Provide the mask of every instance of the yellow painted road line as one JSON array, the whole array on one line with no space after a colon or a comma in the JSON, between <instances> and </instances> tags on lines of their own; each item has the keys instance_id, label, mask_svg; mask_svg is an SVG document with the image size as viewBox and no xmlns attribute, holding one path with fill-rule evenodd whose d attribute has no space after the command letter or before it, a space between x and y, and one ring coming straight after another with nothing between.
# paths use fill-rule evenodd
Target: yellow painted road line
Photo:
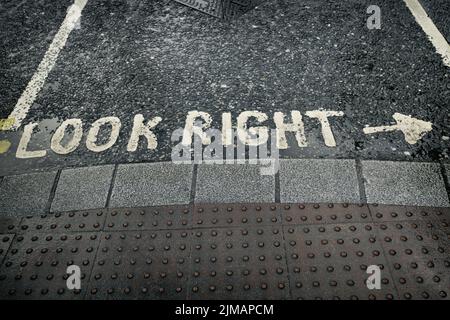
<instances>
[{"instance_id":1,"label":"yellow painted road line","mask_svg":"<svg viewBox=\"0 0 450 320\"><path fill-rule=\"evenodd\" d=\"M9 118L5 119L0 119L0 131L5 131L10 129L15 123L15 119L13 118Z\"/></svg>"}]
</instances>

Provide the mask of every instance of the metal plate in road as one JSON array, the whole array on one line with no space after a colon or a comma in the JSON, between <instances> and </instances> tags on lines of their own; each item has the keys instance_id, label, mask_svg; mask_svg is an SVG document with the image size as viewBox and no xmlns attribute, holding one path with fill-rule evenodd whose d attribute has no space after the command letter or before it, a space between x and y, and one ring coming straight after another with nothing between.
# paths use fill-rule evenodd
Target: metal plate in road
<instances>
[{"instance_id":1,"label":"metal plate in road","mask_svg":"<svg viewBox=\"0 0 450 320\"><path fill-rule=\"evenodd\" d=\"M175 0L178 2L198 10L213 16L220 18L222 17L222 0Z\"/></svg>"},{"instance_id":2,"label":"metal plate in road","mask_svg":"<svg viewBox=\"0 0 450 320\"><path fill-rule=\"evenodd\" d=\"M244 13L250 10L260 3L261 3L265 0L174 0L183 4L216 17L226 19L231 19Z\"/></svg>"}]
</instances>

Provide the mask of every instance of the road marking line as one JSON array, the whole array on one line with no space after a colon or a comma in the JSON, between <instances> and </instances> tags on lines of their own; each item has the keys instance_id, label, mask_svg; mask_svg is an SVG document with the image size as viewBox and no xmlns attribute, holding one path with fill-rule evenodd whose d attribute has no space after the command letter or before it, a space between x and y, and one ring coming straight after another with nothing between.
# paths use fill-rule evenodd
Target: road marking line
<instances>
[{"instance_id":1,"label":"road marking line","mask_svg":"<svg viewBox=\"0 0 450 320\"><path fill-rule=\"evenodd\" d=\"M404 0L407 6L415 18L417 22L422 28L436 49L436 50L442 57L444 64L448 67L450 67L450 46L444 37L439 31L433 22L428 16L426 12L419 2L418 0Z\"/></svg>"},{"instance_id":2,"label":"road marking line","mask_svg":"<svg viewBox=\"0 0 450 320\"><path fill-rule=\"evenodd\" d=\"M69 7L66 17L45 54L42 60L27 86L10 115L9 118L13 118L16 120L14 124L11 128L13 130L19 128L22 122L26 117L29 110L43 86L49 73L53 68L60 52L64 47L71 32L75 27L81 16L81 13L88 0L74 0L74 4Z\"/></svg>"},{"instance_id":3,"label":"road marking line","mask_svg":"<svg viewBox=\"0 0 450 320\"><path fill-rule=\"evenodd\" d=\"M4 154L5 153L9 150L11 146L11 142L7 140L0 140L0 154Z\"/></svg>"},{"instance_id":4,"label":"road marking line","mask_svg":"<svg viewBox=\"0 0 450 320\"><path fill-rule=\"evenodd\" d=\"M432 130L432 123L418 119L405 115L398 113L394 113L393 117L396 122L396 125L373 127L366 127L362 130L366 135L375 133L397 131L397 130L402 131L405 137L406 142L410 144L416 144L424 135Z\"/></svg>"}]
</instances>

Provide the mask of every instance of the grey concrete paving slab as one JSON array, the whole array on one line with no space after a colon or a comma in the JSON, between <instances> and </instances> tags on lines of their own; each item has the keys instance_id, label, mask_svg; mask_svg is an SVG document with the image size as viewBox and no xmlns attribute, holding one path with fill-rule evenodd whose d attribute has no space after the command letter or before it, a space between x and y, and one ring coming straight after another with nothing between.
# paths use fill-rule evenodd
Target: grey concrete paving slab
<instances>
[{"instance_id":1,"label":"grey concrete paving slab","mask_svg":"<svg viewBox=\"0 0 450 320\"><path fill-rule=\"evenodd\" d=\"M190 197L193 174L193 165L189 165L165 163L119 165L116 175L110 202L110 207L154 206L158 205L179 204L186 204L190 202Z\"/></svg>"},{"instance_id":2,"label":"grey concrete paving slab","mask_svg":"<svg viewBox=\"0 0 450 320\"><path fill-rule=\"evenodd\" d=\"M301 159L297 160L280 160L280 202L325 202L356 203L360 202L360 197L357 178L355 160L336 160L328 159L314 160Z\"/></svg>"},{"instance_id":3,"label":"grey concrete paving slab","mask_svg":"<svg viewBox=\"0 0 450 320\"><path fill-rule=\"evenodd\" d=\"M114 165L103 166L87 167L63 170L60 175L54 199L51 205L51 211L54 212L89 209L104 208L106 204L114 169Z\"/></svg>"},{"instance_id":4,"label":"grey concrete paving slab","mask_svg":"<svg viewBox=\"0 0 450 320\"><path fill-rule=\"evenodd\" d=\"M368 203L376 203L405 205L430 206L445 207L449 206L448 198L443 179L440 173L440 165L436 163L400 162L376 161L362 161L362 169L367 199Z\"/></svg>"},{"instance_id":5,"label":"grey concrete paving slab","mask_svg":"<svg viewBox=\"0 0 450 320\"><path fill-rule=\"evenodd\" d=\"M258 202L268 202L275 201L275 176L265 175L261 175L260 166L251 164L225 164L221 165L207 164L202 164L198 166L196 186L195 203L221 203Z\"/></svg>"},{"instance_id":6,"label":"grey concrete paving slab","mask_svg":"<svg viewBox=\"0 0 450 320\"><path fill-rule=\"evenodd\" d=\"M56 170L51 172L26 174L21 175L4 177L0 186L0 214L19 216L23 215L44 213L49 200L50 195L56 176Z\"/></svg>"},{"instance_id":7,"label":"grey concrete paving slab","mask_svg":"<svg viewBox=\"0 0 450 320\"><path fill-rule=\"evenodd\" d=\"M450 164L444 164L445 173L447 181L447 186L449 186L450 184ZM448 194L450 198L450 190L446 189L448 190Z\"/></svg>"}]
</instances>

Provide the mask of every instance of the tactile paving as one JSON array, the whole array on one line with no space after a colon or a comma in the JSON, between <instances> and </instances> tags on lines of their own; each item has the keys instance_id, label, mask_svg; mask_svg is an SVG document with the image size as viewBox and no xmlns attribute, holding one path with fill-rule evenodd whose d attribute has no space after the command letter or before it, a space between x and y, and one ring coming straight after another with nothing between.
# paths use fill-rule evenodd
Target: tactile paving
<instances>
[{"instance_id":1,"label":"tactile paving","mask_svg":"<svg viewBox=\"0 0 450 320\"><path fill-rule=\"evenodd\" d=\"M106 221L105 229L113 231L114 230L157 230L190 228L192 221L192 209L188 206L162 206L160 207L144 208L111 210Z\"/></svg>"},{"instance_id":2,"label":"tactile paving","mask_svg":"<svg viewBox=\"0 0 450 320\"><path fill-rule=\"evenodd\" d=\"M24 218L21 223L20 226L21 231L36 232L72 232L95 231L102 230L106 217L106 209L99 209L97 210L89 210L61 213L48 214L33 216L29 216Z\"/></svg>"},{"instance_id":3,"label":"tactile paving","mask_svg":"<svg viewBox=\"0 0 450 320\"><path fill-rule=\"evenodd\" d=\"M404 222L390 222L377 224L377 227L396 286L402 299L449 299L450 293L450 230L449 225L444 223L443 225L438 222L410 221Z\"/></svg>"},{"instance_id":4,"label":"tactile paving","mask_svg":"<svg viewBox=\"0 0 450 320\"><path fill-rule=\"evenodd\" d=\"M433 220L450 221L450 208L442 208L420 207L405 206L381 205L369 205L369 209L374 222L402 221L406 221L421 220L426 221Z\"/></svg>"},{"instance_id":5,"label":"tactile paving","mask_svg":"<svg viewBox=\"0 0 450 320\"><path fill-rule=\"evenodd\" d=\"M0 234L13 233L18 232L20 223L22 219L23 218L19 218L7 216L4 216L0 217Z\"/></svg>"},{"instance_id":6,"label":"tactile paving","mask_svg":"<svg viewBox=\"0 0 450 320\"><path fill-rule=\"evenodd\" d=\"M367 205L359 204L331 204L287 204L281 206L281 210L282 220L284 225L309 224L345 223L368 222L372 222Z\"/></svg>"},{"instance_id":7,"label":"tactile paving","mask_svg":"<svg viewBox=\"0 0 450 320\"><path fill-rule=\"evenodd\" d=\"M376 236L376 231L371 224L337 224L334 225L285 226L285 234L288 266L289 268L292 294L294 299L394 299L396 294L379 241ZM368 290L366 282L369 275L365 272L370 265L377 265L381 270L381 289Z\"/></svg>"},{"instance_id":8,"label":"tactile paving","mask_svg":"<svg viewBox=\"0 0 450 320\"><path fill-rule=\"evenodd\" d=\"M190 251L188 231L178 231L169 230L165 231L121 232L113 232L103 234L91 280L88 296L91 299L178 299L186 299L187 289L187 281L189 273L189 259Z\"/></svg>"},{"instance_id":9,"label":"tactile paving","mask_svg":"<svg viewBox=\"0 0 450 320\"><path fill-rule=\"evenodd\" d=\"M195 205L193 215L193 226L197 228L206 227L236 227L274 225L280 224L280 216L278 207L274 204L243 204L241 205L230 205L226 206L210 205Z\"/></svg>"},{"instance_id":10,"label":"tactile paving","mask_svg":"<svg viewBox=\"0 0 450 320\"><path fill-rule=\"evenodd\" d=\"M98 245L98 235L94 233L46 234L26 233L28 234L16 236L5 260L0 269L0 297L4 299L81 299L88 285L89 276ZM69 290L67 286L67 266L75 265L79 267L81 272L81 290Z\"/></svg>"},{"instance_id":11,"label":"tactile paving","mask_svg":"<svg viewBox=\"0 0 450 320\"><path fill-rule=\"evenodd\" d=\"M190 299L286 299L289 295L289 287L286 262L283 246L283 239L281 227L268 227L230 228L199 230L194 231L191 256L192 270L190 285Z\"/></svg>"},{"instance_id":12,"label":"tactile paving","mask_svg":"<svg viewBox=\"0 0 450 320\"><path fill-rule=\"evenodd\" d=\"M0 267L7 253L11 243L14 237L14 234L0 234Z\"/></svg>"},{"instance_id":13,"label":"tactile paving","mask_svg":"<svg viewBox=\"0 0 450 320\"><path fill-rule=\"evenodd\" d=\"M142 208L95 210L51 214L26 218L0 218L0 299L268 299L450 299L450 242L449 209L348 204L275 204L242 203L213 205L198 204ZM68 265L78 265L82 272L80 290L71 290L66 286ZM369 289L366 283L368 266L379 266L381 274L381 289Z\"/></svg>"}]
</instances>

